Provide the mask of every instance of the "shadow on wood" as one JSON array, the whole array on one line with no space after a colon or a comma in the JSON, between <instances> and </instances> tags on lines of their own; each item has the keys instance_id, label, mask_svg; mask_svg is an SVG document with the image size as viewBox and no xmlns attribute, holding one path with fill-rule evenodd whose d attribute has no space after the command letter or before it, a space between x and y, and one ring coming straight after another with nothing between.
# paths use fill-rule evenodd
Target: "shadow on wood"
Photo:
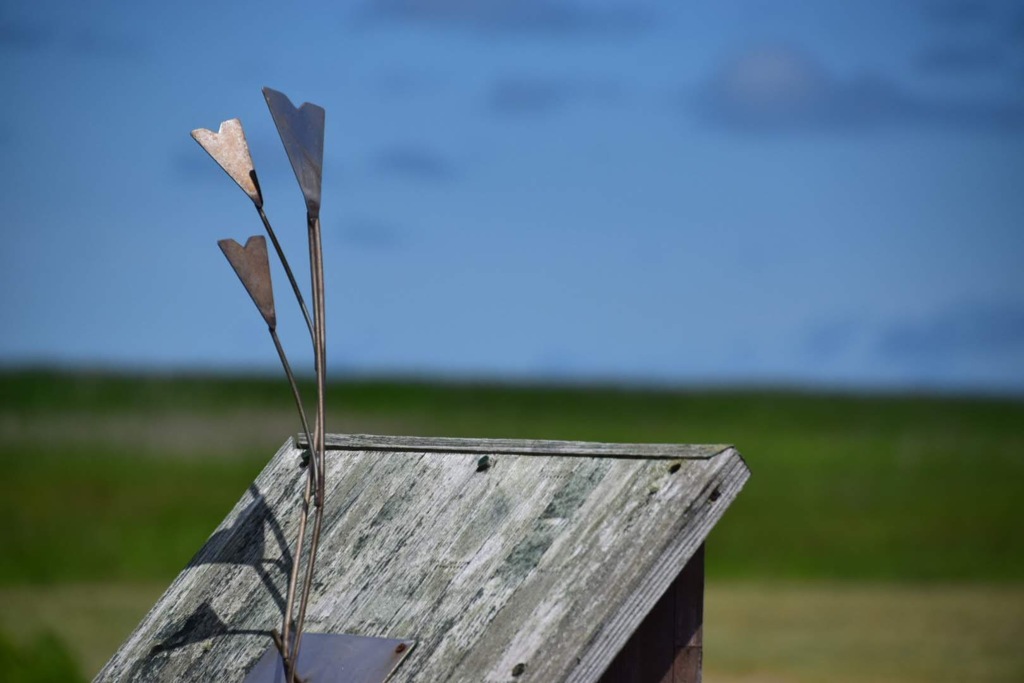
<instances>
[{"instance_id":1,"label":"shadow on wood","mask_svg":"<svg viewBox=\"0 0 1024 683\"><path fill-rule=\"evenodd\" d=\"M203 548L189 563L186 569L208 564L227 564L252 566L283 615L285 607L285 599L266 567L268 565L282 573L283 580L287 581L292 555L280 524L255 484L249 486L248 491L253 500L232 526L215 531ZM267 558L264 530L268 526L282 556L277 559Z\"/></svg>"}]
</instances>

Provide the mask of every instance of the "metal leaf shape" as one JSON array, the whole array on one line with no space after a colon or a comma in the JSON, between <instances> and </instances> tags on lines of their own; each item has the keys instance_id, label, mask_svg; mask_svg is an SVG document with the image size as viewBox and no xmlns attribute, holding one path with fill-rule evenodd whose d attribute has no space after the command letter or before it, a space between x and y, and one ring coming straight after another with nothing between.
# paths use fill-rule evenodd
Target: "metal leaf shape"
<instances>
[{"instance_id":1,"label":"metal leaf shape","mask_svg":"<svg viewBox=\"0 0 1024 683\"><path fill-rule=\"evenodd\" d=\"M320 214L325 115L325 110L317 105L305 102L297 110L286 95L264 86L263 93L305 199L308 213L315 218Z\"/></svg>"},{"instance_id":2,"label":"metal leaf shape","mask_svg":"<svg viewBox=\"0 0 1024 683\"><path fill-rule=\"evenodd\" d=\"M191 135L200 145L246 193L258 207L262 206L263 200L242 125L239 119L235 118L222 122L217 133L203 128L193 130Z\"/></svg>"},{"instance_id":3,"label":"metal leaf shape","mask_svg":"<svg viewBox=\"0 0 1024 683\"><path fill-rule=\"evenodd\" d=\"M244 247L232 239L219 240L218 244L267 323L271 329L276 329L276 316L266 240L263 236L251 236Z\"/></svg>"}]
</instances>

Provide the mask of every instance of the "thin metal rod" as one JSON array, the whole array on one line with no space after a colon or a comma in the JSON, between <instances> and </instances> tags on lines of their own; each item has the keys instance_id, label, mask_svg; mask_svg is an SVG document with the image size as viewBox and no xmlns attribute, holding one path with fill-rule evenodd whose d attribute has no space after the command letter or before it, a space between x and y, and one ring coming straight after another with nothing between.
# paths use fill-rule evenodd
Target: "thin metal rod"
<instances>
[{"instance_id":1,"label":"thin metal rod","mask_svg":"<svg viewBox=\"0 0 1024 683\"><path fill-rule=\"evenodd\" d=\"M287 656L283 638L276 629L271 629L270 633L273 641L279 652L281 653L283 661L287 661ZM291 679L292 683L308 683L306 680L299 678L296 672L293 672Z\"/></svg>"},{"instance_id":2,"label":"thin metal rod","mask_svg":"<svg viewBox=\"0 0 1024 683\"><path fill-rule=\"evenodd\" d=\"M292 616L294 610L297 582L304 545L311 495L315 481L320 478L317 472L319 465L311 447L310 468L307 477L297 539L290 570L286 604L282 626L283 636L279 647L286 672L286 680L292 681L298 679L295 669L298 663L297 650L293 656L288 656L291 642L289 638ZM268 327L269 331L289 382L300 418L308 443L312 443L307 420L295 378L282 345L274 327Z\"/></svg>"},{"instance_id":3,"label":"thin metal rod","mask_svg":"<svg viewBox=\"0 0 1024 683\"><path fill-rule=\"evenodd\" d=\"M265 228L288 278L294 293L304 316L315 351L316 340L313 323L300 288L280 244L265 212L261 205L255 205Z\"/></svg>"},{"instance_id":4,"label":"thin metal rod","mask_svg":"<svg viewBox=\"0 0 1024 683\"><path fill-rule=\"evenodd\" d=\"M307 215L309 238L314 313L316 321L317 418L315 425L315 443L313 457L319 458L319 469L317 498L322 502L315 510L309 560L303 585L295 636L295 643L292 653L292 662L297 660L300 649L309 597L311 590L319 544L323 513L322 501L325 489L326 470L325 451L325 388L326 366L325 291L322 252L322 245L319 218Z\"/></svg>"},{"instance_id":5,"label":"thin metal rod","mask_svg":"<svg viewBox=\"0 0 1024 683\"><path fill-rule=\"evenodd\" d=\"M292 616L294 611L297 582L303 549L311 499L313 476L307 476L303 500L303 505L300 517L299 527L290 575L284 619L282 628L283 632L284 652L283 659L286 671L286 680L291 680L296 674L295 670L298 660L298 644L297 639L294 647L289 647L291 642L289 638ZM301 621L296 626L296 634L300 631Z\"/></svg>"},{"instance_id":6,"label":"thin metal rod","mask_svg":"<svg viewBox=\"0 0 1024 683\"><path fill-rule=\"evenodd\" d=\"M290 571L286 604L282 628L283 634L279 647L286 672L286 680L299 680L296 670L298 663L299 626L296 627L295 648L291 647L290 633L298 579L305 542L305 533L309 515L309 508L312 490L317 491L316 504L319 511L322 501L320 492L324 489L319 484L322 459L317 458L315 446L310 449L310 468L303 497L303 507L300 517L299 530ZM307 325L316 357L318 340L312 320L293 272L266 214L262 206L256 205L258 213L288 278ZM270 328L271 335L288 379L308 444L313 445L315 440L311 438L308 422L294 375L275 329ZM320 533L316 533L314 543L318 543ZM302 595L306 594L304 582ZM304 620L304 614L299 620L299 624Z\"/></svg>"},{"instance_id":7,"label":"thin metal rod","mask_svg":"<svg viewBox=\"0 0 1024 683\"><path fill-rule=\"evenodd\" d=\"M275 328L271 327L269 331L277 351L290 386L310 452L310 475L316 481L319 477L319 464L314 455L313 441L308 424L307 418L298 387L297 382Z\"/></svg>"},{"instance_id":8,"label":"thin metal rod","mask_svg":"<svg viewBox=\"0 0 1024 683\"><path fill-rule=\"evenodd\" d=\"M302 512L299 518L299 533L292 556L292 568L289 573L288 590L288 599L285 605L284 623L282 627L283 635L281 649L286 669L290 669L287 680L292 680L299 657L290 657L289 653L291 641L289 637L291 631L292 615L295 610L295 594L303 548L305 544L306 522L309 517L309 504L313 481L318 478L316 471L317 466L316 459L310 453L309 464L310 468L306 478L306 487L302 499ZM295 376L277 331L272 328L268 328L275 350L276 348L289 383L292 388L292 392L306 438L309 443L309 425L299 392L299 387L295 380Z\"/></svg>"},{"instance_id":9,"label":"thin metal rod","mask_svg":"<svg viewBox=\"0 0 1024 683\"><path fill-rule=\"evenodd\" d=\"M320 438L320 472L325 466L326 428L325 399L326 369L326 329L325 288L321 234L319 216L311 221L311 232L315 242L316 284L315 294L319 296L319 303L317 310L319 317L317 327L319 355L319 372L317 380L317 400L318 426ZM324 481L319 482L318 498L322 500L324 493Z\"/></svg>"},{"instance_id":10,"label":"thin metal rod","mask_svg":"<svg viewBox=\"0 0 1024 683\"><path fill-rule=\"evenodd\" d=\"M295 640L293 652L294 658L297 662L304 630L306 612L313 579L320 537L323 515L323 507L314 508L312 535L310 549L310 555L304 580L299 606L299 615L296 623Z\"/></svg>"},{"instance_id":11,"label":"thin metal rod","mask_svg":"<svg viewBox=\"0 0 1024 683\"><path fill-rule=\"evenodd\" d=\"M290 572L286 605L283 617L281 652L287 681L298 680L297 670L301 627L304 620L305 604L301 607L301 614L297 625L294 648L290 637L292 617L294 612L297 583L305 542L305 533L309 515L311 493L316 490L317 522L319 522L323 487L320 483L323 459L317 457L315 446L310 452L310 468L307 478L297 540ZM273 245L303 314L310 336L318 366L317 372L318 378L322 375L319 365L318 336L300 288L282 248L262 205L256 204L256 208L267 233ZM271 328L271 334L288 378L308 443L313 444L297 383L275 330ZM320 524L316 523L313 543L318 545ZM311 570L315 555L311 554L307 575ZM308 594L304 581L302 595ZM318 423L320 409L318 403Z\"/></svg>"}]
</instances>

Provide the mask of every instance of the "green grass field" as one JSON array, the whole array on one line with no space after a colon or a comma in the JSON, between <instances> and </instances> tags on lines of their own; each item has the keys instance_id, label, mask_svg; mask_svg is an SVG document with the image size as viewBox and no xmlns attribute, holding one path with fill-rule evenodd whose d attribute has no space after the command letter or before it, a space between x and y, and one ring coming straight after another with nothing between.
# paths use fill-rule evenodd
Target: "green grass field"
<instances>
[{"instance_id":1,"label":"green grass field","mask_svg":"<svg viewBox=\"0 0 1024 683\"><path fill-rule=\"evenodd\" d=\"M1016 505L1024 493L1024 401L990 399L828 395L794 392L716 390L685 392L368 381L332 385L330 431L489 437L524 437L622 441L734 443L744 454L754 476L708 542L707 681L888 680L1024 681L1024 538ZM0 533L0 659L29 658L43 637L59 638L87 675L93 674L170 579L181 569L285 438L297 429L285 384L277 380L195 377L176 378L10 371L0 376L0 510L6 521Z\"/></svg>"}]
</instances>

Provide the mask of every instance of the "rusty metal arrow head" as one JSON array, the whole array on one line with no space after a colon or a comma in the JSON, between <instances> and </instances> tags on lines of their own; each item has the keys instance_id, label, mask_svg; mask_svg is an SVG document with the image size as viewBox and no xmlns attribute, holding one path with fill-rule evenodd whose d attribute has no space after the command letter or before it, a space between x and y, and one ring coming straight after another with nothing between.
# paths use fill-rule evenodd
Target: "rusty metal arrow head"
<instances>
[{"instance_id":1,"label":"rusty metal arrow head","mask_svg":"<svg viewBox=\"0 0 1024 683\"><path fill-rule=\"evenodd\" d=\"M276 317L266 241L263 236L251 236L244 247L232 239L219 240L218 244L267 323L271 330L276 329Z\"/></svg>"},{"instance_id":2,"label":"rusty metal arrow head","mask_svg":"<svg viewBox=\"0 0 1024 683\"><path fill-rule=\"evenodd\" d=\"M297 109L286 95L264 86L263 93L305 199L308 212L311 218L318 218L320 209L325 119L325 109L307 102Z\"/></svg>"},{"instance_id":3,"label":"rusty metal arrow head","mask_svg":"<svg viewBox=\"0 0 1024 683\"><path fill-rule=\"evenodd\" d=\"M242 125L239 119L235 118L222 122L217 133L207 129L194 129L191 135L253 201L257 207L262 207L263 200Z\"/></svg>"}]
</instances>

